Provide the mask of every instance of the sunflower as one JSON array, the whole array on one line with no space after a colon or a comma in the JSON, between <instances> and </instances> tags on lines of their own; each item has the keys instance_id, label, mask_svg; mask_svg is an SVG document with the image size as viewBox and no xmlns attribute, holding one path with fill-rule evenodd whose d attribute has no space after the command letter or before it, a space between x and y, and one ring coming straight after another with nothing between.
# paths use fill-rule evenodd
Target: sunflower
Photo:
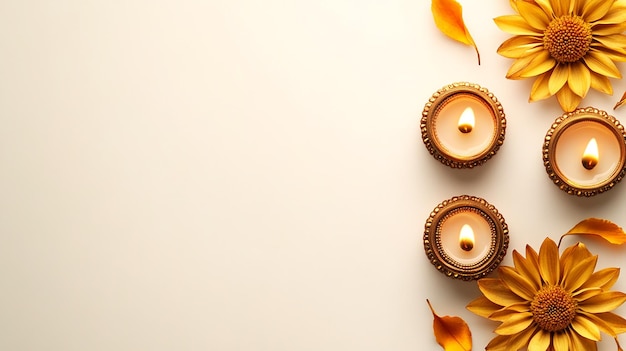
<instances>
[{"instance_id":1,"label":"sunflower","mask_svg":"<svg viewBox=\"0 0 626 351\"><path fill-rule=\"evenodd\" d=\"M622 78L614 61L626 61L626 35L622 34L626 28L626 0L510 0L511 7L519 14L502 16L494 19L500 29L515 36L503 42L497 52L504 57L515 59L507 74L508 79L536 78L532 86L529 101L531 102L547 98L555 94L562 109L567 112L573 111L587 94L590 87L604 93L611 95L613 91L609 78Z\"/></svg>"},{"instance_id":2,"label":"sunflower","mask_svg":"<svg viewBox=\"0 0 626 351\"><path fill-rule=\"evenodd\" d=\"M556 351L595 351L601 331L613 337L617 344L617 335L626 331L626 320L611 311L626 301L626 294L609 290L619 277L619 268L607 268L594 272L598 256L590 253L583 243L579 243L566 249L560 257L558 248L554 241L546 237L538 252L526 245L526 258L516 251L513 252L514 267L503 266L499 268L499 278L484 278L478 281L479 290L485 295L469 303L467 308L475 314L502 323L494 330L497 335L487 346L486 350L514 351L527 347L527 351L545 351L549 349Z\"/></svg>"}]
</instances>

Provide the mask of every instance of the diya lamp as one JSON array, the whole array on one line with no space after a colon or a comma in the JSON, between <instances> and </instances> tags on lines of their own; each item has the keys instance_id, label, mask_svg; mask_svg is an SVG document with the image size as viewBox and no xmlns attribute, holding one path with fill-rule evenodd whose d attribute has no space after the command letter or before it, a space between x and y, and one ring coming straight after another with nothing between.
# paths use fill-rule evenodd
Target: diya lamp
<instances>
[{"instance_id":1,"label":"diya lamp","mask_svg":"<svg viewBox=\"0 0 626 351\"><path fill-rule=\"evenodd\" d=\"M423 240L425 252L430 262L441 272L449 277L464 280L476 280L484 277L494 270L500 263L506 254L509 242L508 227L503 217L495 207L483 199L475 196L461 195L444 201L434 208L426 222Z\"/></svg>"},{"instance_id":2,"label":"diya lamp","mask_svg":"<svg viewBox=\"0 0 626 351\"><path fill-rule=\"evenodd\" d=\"M622 124L614 117L609 115L605 112L591 107L586 107L564 114L556 119L546 134L543 149L543 159L546 170L549 176L558 187L569 194L589 197L610 190L623 178L626 171L626 133Z\"/></svg>"},{"instance_id":3,"label":"diya lamp","mask_svg":"<svg viewBox=\"0 0 626 351\"><path fill-rule=\"evenodd\" d=\"M461 82L448 85L435 92L424 107L420 124L423 141L429 152L438 160L444 164L453 168L471 168L482 164L494 156L504 141L506 126L505 114L500 103L494 95L485 88L473 83Z\"/></svg>"}]
</instances>

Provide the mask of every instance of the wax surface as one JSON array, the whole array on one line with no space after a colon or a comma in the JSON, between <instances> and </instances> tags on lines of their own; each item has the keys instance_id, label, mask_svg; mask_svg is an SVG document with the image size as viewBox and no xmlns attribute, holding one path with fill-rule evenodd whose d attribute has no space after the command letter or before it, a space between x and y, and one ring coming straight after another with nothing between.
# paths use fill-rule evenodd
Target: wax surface
<instances>
[{"instance_id":1,"label":"wax surface","mask_svg":"<svg viewBox=\"0 0 626 351\"><path fill-rule=\"evenodd\" d=\"M488 254L492 240L491 228L489 222L476 212L470 211L458 211L445 219L441 225L441 244L445 253L458 262L465 265L471 265L477 263L481 260ZM459 238L462 227L467 223L473 230L475 241L474 246L471 251L466 251L461 248Z\"/></svg>"},{"instance_id":2,"label":"wax surface","mask_svg":"<svg viewBox=\"0 0 626 351\"><path fill-rule=\"evenodd\" d=\"M467 94L462 97L449 102L439 110L434 123L434 132L437 139L441 145L448 153L461 158L470 158L481 154L490 146L496 136L495 129L496 125L488 107L480 98L474 95ZM471 107L474 113L475 120L475 124L471 132L467 133L463 133L458 129L459 119L467 107Z\"/></svg>"},{"instance_id":3,"label":"wax surface","mask_svg":"<svg viewBox=\"0 0 626 351\"><path fill-rule=\"evenodd\" d=\"M612 131L606 126L600 123L589 121L581 121L565 129L557 141L555 153L555 167L564 177L581 186L586 187L592 187L601 184L611 177L617 169L620 158L620 142ZM588 170L582 164L582 157L591 138L595 138L597 142L599 156L597 165L592 169Z\"/></svg>"}]
</instances>

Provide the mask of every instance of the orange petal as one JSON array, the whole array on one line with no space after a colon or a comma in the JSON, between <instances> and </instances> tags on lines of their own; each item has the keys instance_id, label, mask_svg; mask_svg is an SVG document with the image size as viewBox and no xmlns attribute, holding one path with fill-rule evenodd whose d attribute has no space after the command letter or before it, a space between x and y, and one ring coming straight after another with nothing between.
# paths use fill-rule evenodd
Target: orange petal
<instances>
[{"instance_id":1,"label":"orange petal","mask_svg":"<svg viewBox=\"0 0 626 351\"><path fill-rule=\"evenodd\" d=\"M432 0L431 9L436 26L447 36L461 43L474 47L478 57L478 63L480 66L480 55L477 47L463 20L461 5L455 0Z\"/></svg>"},{"instance_id":2,"label":"orange petal","mask_svg":"<svg viewBox=\"0 0 626 351\"><path fill-rule=\"evenodd\" d=\"M441 317L436 314L429 301L426 300L433 315L433 328L436 340L446 351L471 351L472 345L472 339L470 330L466 322L458 317L445 316Z\"/></svg>"},{"instance_id":3,"label":"orange petal","mask_svg":"<svg viewBox=\"0 0 626 351\"><path fill-rule=\"evenodd\" d=\"M626 234L621 227L610 221L603 219L593 218L589 218L582 221L577 224L565 234L560 238L562 238L568 235L590 235L599 237L613 244L621 244L626 243Z\"/></svg>"}]
</instances>

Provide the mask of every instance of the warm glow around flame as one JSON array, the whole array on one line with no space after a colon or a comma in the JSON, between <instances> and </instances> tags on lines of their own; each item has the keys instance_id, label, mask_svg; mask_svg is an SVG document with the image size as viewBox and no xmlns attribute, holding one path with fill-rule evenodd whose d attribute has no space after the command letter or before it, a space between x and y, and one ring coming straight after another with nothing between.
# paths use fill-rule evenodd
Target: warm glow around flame
<instances>
[{"instance_id":1,"label":"warm glow around flame","mask_svg":"<svg viewBox=\"0 0 626 351\"><path fill-rule=\"evenodd\" d=\"M474 127L475 123L475 118L473 109L471 107L467 107L463 112L460 117L458 123L458 129L463 133L467 133L471 132Z\"/></svg>"},{"instance_id":2,"label":"warm glow around flame","mask_svg":"<svg viewBox=\"0 0 626 351\"><path fill-rule=\"evenodd\" d=\"M599 161L599 155L598 146L597 142L595 138L591 138L587 145L582 157L582 166L588 170L592 169L597 165Z\"/></svg>"},{"instance_id":3,"label":"warm glow around flame","mask_svg":"<svg viewBox=\"0 0 626 351\"><path fill-rule=\"evenodd\" d=\"M461 229L459 237L459 242L460 246L463 250L468 251L472 250L474 246L475 240L473 229L468 224L464 224Z\"/></svg>"}]
</instances>

